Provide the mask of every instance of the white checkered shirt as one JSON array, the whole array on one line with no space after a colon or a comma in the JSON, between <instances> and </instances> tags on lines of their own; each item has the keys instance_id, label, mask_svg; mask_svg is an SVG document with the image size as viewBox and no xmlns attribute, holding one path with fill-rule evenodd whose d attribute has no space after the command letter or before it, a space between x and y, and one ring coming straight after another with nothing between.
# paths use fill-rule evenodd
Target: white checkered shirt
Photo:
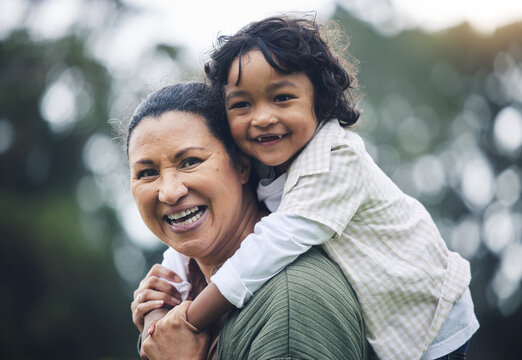
<instances>
[{"instance_id":1,"label":"white checkered shirt","mask_svg":"<svg viewBox=\"0 0 522 360\"><path fill-rule=\"evenodd\" d=\"M366 151L361 138L353 132L343 129L336 120L330 120L321 128L288 169L281 205L277 211L301 216L326 225L336 232L334 238L324 243L323 247L331 258L338 263L356 292L362 308L367 328L367 337L378 357L385 359L419 359L437 334L452 308L469 284L471 275L468 261L448 249L428 212L418 201L403 193L382 171L374 162Z\"/></svg>"}]
</instances>

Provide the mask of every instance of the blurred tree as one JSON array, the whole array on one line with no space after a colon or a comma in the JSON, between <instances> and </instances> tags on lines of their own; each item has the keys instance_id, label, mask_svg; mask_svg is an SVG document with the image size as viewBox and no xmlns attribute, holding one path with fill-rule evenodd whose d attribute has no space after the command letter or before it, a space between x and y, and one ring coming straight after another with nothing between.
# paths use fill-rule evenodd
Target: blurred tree
<instances>
[{"instance_id":1,"label":"blurred tree","mask_svg":"<svg viewBox=\"0 0 522 360\"><path fill-rule=\"evenodd\" d=\"M82 159L82 148L89 135L95 131L109 133L108 118L108 103L111 78L105 69L85 51L84 38L72 35L53 41L34 42L26 32L19 31L0 42L0 118L10 140L4 135L4 143L10 142L0 154L0 207L1 250L0 255L1 288L0 307L1 318L0 333L4 358L31 359L51 358L56 359L89 359L106 357L132 358L135 353L135 332L130 318L129 298L113 265L111 246L113 236L121 230L112 210L103 208L98 212L96 225L99 238L94 242L87 237L80 226L84 220L76 199L77 183L86 172ZM69 92L83 95L83 105L81 96L73 96ZM44 120L42 113L50 117ZM65 107L66 113L59 113Z\"/></svg>"}]
</instances>

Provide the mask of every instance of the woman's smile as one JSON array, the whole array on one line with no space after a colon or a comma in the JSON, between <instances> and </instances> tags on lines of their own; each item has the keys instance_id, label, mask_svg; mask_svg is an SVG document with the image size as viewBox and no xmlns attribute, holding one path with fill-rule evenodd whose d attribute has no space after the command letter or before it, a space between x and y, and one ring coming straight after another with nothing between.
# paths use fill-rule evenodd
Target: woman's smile
<instances>
[{"instance_id":1,"label":"woman's smile","mask_svg":"<svg viewBox=\"0 0 522 360\"><path fill-rule=\"evenodd\" d=\"M195 206L195 207L177 212L174 212L168 215L164 216L164 221L166 221L171 229L175 232L182 232L189 231L195 229L201 225L205 221L207 213L207 206Z\"/></svg>"}]
</instances>

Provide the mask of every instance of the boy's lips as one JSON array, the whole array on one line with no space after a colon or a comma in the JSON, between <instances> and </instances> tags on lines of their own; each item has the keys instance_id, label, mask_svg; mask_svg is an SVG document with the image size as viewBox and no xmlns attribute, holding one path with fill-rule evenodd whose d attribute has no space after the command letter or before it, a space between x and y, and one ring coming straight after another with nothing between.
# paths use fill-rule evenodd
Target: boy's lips
<instances>
[{"instance_id":1,"label":"boy's lips","mask_svg":"<svg viewBox=\"0 0 522 360\"><path fill-rule=\"evenodd\" d=\"M272 145L277 143L285 137L288 135L286 134L262 134L264 135L259 135L252 138L253 141L261 145Z\"/></svg>"}]
</instances>

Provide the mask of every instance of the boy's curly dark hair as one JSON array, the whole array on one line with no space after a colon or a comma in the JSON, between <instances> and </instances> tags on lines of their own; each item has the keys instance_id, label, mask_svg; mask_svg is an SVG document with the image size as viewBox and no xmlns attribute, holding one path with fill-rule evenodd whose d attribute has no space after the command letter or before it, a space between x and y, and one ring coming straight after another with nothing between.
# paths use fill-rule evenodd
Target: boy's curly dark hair
<instances>
[{"instance_id":1,"label":"boy's curly dark hair","mask_svg":"<svg viewBox=\"0 0 522 360\"><path fill-rule=\"evenodd\" d=\"M217 46L210 55L211 60L205 65L205 72L212 85L220 87L222 91L227 82L228 73L231 65L235 58L243 55L253 49L259 49L269 64L278 71L286 74L302 71L309 77L314 89L314 104L316 116L320 120L336 118L342 126L349 126L355 124L360 115L348 90L357 88L355 75L348 72L342 65L329 46L320 35L319 26L314 19L285 16L277 16L250 23L235 34L230 36L219 36L217 40ZM240 82L241 72L241 61L240 61L238 78L236 84Z\"/></svg>"}]
</instances>

